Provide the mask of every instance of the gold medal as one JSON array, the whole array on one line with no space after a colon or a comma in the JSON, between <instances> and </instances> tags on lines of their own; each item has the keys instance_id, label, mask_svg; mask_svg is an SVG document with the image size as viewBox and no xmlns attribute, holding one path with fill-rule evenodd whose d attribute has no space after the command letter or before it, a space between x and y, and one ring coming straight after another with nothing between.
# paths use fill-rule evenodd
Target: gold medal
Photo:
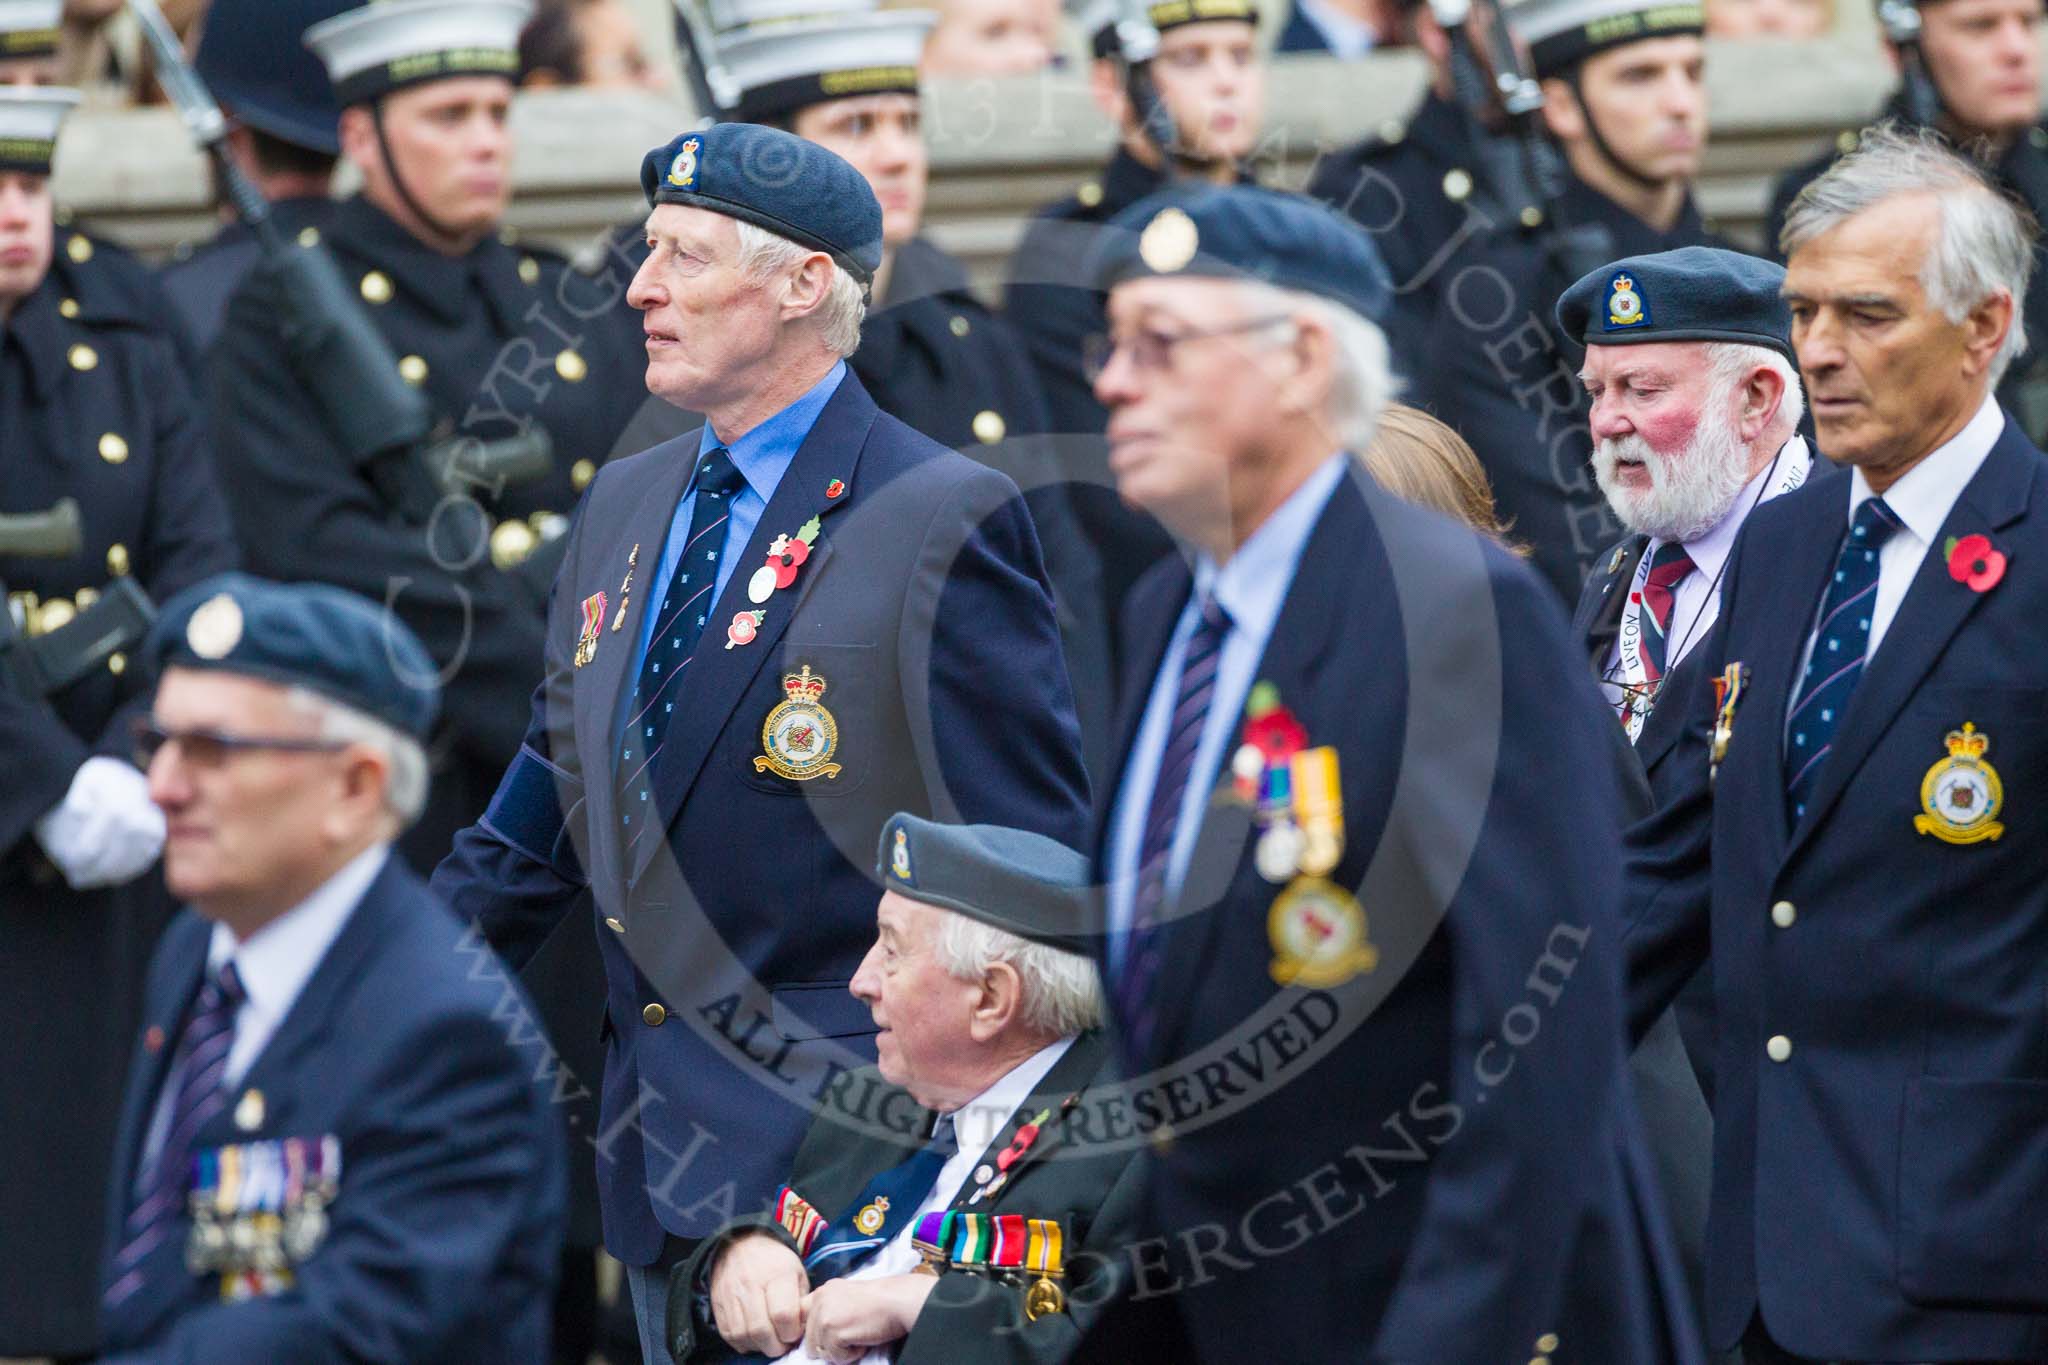
<instances>
[{"instance_id":1,"label":"gold medal","mask_svg":"<svg viewBox=\"0 0 2048 1365\"><path fill-rule=\"evenodd\" d=\"M1025 1312L1028 1321L1035 1321L1045 1316L1062 1312L1065 1306L1064 1295L1058 1284L1050 1278L1039 1278L1028 1288L1025 1298Z\"/></svg>"},{"instance_id":2,"label":"gold medal","mask_svg":"<svg viewBox=\"0 0 2048 1365\"><path fill-rule=\"evenodd\" d=\"M1305 838L1299 858L1299 870L1311 877L1326 877L1342 859L1344 821L1338 756L1335 748L1327 745L1294 753L1290 765L1296 817Z\"/></svg>"},{"instance_id":3,"label":"gold medal","mask_svg":"<svg viewBox=\"0 0 2048 1365\"><path fill-rule=\"evenodd\" d=\"M1354 896L1340 886L1317 877L1301 877L1275 899L1268 916L1269 940L1275 955L1269 969L1277 985L1331 988L1377 966L1379 952L1368 940L1366 915Z\"/></svg>"},{"instance_id":4,"label":"gold medal","mask_svg":"<svg viewBox=\"0 0 2048 1365\"><path fill-rule=\"evenodd\" d=\"M592 662L604 621L606 605L606 595L601 591L582 602L583 625L573 660L573 667L580 668Z\"/></svg>"},{"instance_id":5,"label":"gold medal","mask_svg":"<svg viewBox=\"0 0 2048 1365\"><path fill-rule=\"evenodd\" d=\"M1914 818L1915 831L1957 846L1999 839L2005 827L1995 819L2003 805L2003 784L1998 772L1983 758L1991 738L1966 721L1961 729L1948 732L1945 741L1949 756L1932 765L1925 775L1919 791L1924 813Z\"/></svg>"}]
</instances>

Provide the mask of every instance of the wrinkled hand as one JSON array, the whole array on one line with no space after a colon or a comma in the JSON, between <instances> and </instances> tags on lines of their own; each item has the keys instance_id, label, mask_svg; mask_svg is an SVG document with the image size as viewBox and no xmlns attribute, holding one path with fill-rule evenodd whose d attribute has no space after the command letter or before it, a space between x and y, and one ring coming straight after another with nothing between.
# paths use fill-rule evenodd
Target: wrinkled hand
<instances>
[{"instance_id":1,"label":"wrinkled hand","mask_svg":"<svg viewBox=\"0 0 2048 1365\"><path fill-rule=\"evenodd\" d=\"M906 1274L863 1281L832 1280L810 1293L804 1305L806 1348L811 1354L838 1363L858 1360L869 1349L901 1339L912 1329L929 1294L939 1281L935 1275Z\"/></svg>"},{"instance_id":2,"label":"wrinkled hand","mask_svg":"<svg viewBox=\"0 0 2048 1365\"><path fill-rule=\"evenodd\" d=\"M143 873L157 860L165 839L165 818L150 798L147 779L133 764L102 755L87 759L77 771L63 800L34 824L34 835L72 888L82 890L121 884Z\"/></svg>"},{"instance_id":3,"label":"wrinkled hand","mask_svg":"<svg viewBox=\"0 0 2048 1365\"><path fill-rule=\"evenodd\" d=\"M811 1287L799 1256L771 1234L749 1233L736 1238L719 1255L709 1285L715 1324L722 1338L736 1351L780 1358L804 1339L805 1301Z\"/></svg>"}]
</instances>

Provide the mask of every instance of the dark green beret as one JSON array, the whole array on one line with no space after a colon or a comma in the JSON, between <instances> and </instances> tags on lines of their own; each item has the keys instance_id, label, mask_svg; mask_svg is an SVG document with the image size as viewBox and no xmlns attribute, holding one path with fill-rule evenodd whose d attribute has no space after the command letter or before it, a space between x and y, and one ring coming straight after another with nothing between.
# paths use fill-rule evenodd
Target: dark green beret
<instances>
[{"instance_id":1,"label":"dark green beret","mask_svg":"<svg viewBox=\"0 0 2048 1365\"><path fill-rule=\"evenodd\" d=\"M144 663L154 674L169 666L229 672L288 686L302 686L424 741L438 711L437 668L417 638L393 613L364 598L327 585L278 583L239 573L225 573L188 588L165 605L143 646Z\"/></svg>"},{"instance_id":2,"label":"dark green beret","mask_svg":"<svg viewBox=\"0 0 2048 1365\"><path fill-rule=\"evenodd\" d=\"M1555 308L1563 335L1589 346L1687 341L1730 342L1771 348L1798 365L1790 339L1791 314L1781 294L1785 270L1772 262L1725 249L1692 246L1623 259L1588 273L1564 292Z\"/></svg>"},{"instance_id":3,"label":"dark green beret","mask_svg":"<svg viewBox=\"0 0 2048 1365\"><path fill-rule=\"evenodd\" d=\"M679 136L644 156L640 178L649 207L666 204L696 207L747 222L832 257L865 285L871 281L883 258L883 219L880 205L863 174L828 149L771 126L725 122Z\"/></svg>"},{"instance_id":4,"label":"dark green beret","mask_svg":"<svg viewBox=\"0 0 2048 1365\"><path fill-rule=\"evenodd\" d=\"M1088 859L1063 844L1041 835L1006 827L945 825L901 812L885 824L878 852L877 874L885 888L921 902L956 911L1031 941L1085 955L1091 953L1097 933L1099 904Z\"/></svg>"}]
</instances>

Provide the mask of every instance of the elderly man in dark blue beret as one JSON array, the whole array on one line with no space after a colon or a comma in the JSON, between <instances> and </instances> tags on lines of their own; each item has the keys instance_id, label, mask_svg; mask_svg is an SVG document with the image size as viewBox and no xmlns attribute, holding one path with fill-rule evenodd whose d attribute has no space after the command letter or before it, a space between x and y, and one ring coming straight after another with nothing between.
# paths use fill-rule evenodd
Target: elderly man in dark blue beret
<instances>
[{"instance_id":1,"label":"elderly man in dark blue beret","mask_svg":"<svg viewBox=\"0 0 2048 1365\"><path fill-rule=\"evenodd\" d=\"M846 989L872 937L869 849L895 811L1010 826L1080 845L1088 800L1071 691L1038 540L1015 484L881 413L848 367L883 244L882 210L863 176L839 156L774 128L728 123L679 137L644 158L648 253L628 296L644 314L650 391L707 417L702 429L606 467L587 493L554 590L545 665L525 744L480 824L463 833L435 881L514 963L526 961L588 890L608 980L603 1116L595 1148L607 1246L626 1265L648 1359L663 1361L666 1271L783 1175L818 1101L837 1076L873 1062L873 1021Z\"/></svg>"},{"instance_id":2,"label":"elderly man in dark blue beret","mask_svg":"<svg viewBox=\"0 0 2048 1365\"><path fill-rule=\"evenodd\" d=\"M1367 479L1357 461L1391 389L1378 316L1391 292L1372 245L1355 226L1313 200L1240 187L1165 193L1129 209L1096 257L1111 329L1093 356L1120 493L1157 514L1187 550L1151 570L1132 593L1123 657L1135 662L1100 855L1108 902L1105 971L1137 1132L1149 1143L1149 1226L1130 1252L1131 1301L1096 1327L1086 1359L1277 1360L1348 1358L1375 1361L1696 1360L1696 1342L1624 1070L1617 920L1619 825L1611 729L1546 591L1526 566L1472 530L1395 499Z\"/></svg>"},{"instance_id":3,"label":"elderly man in dark blue beret","mask_svg":"<svg viewBox=\"0 0 2048 1365\"><path fill-rule=\"evenodd\" d=\"M137 743L168 826L164 863L168 886L191 907L167 929L152 964L112 1175L101 1322L111 1360L372 1359L445 1362L543 1359L561 1228L564 1168L557 1122L534 1076L546 1064L500 1022L528 1011L515 984L474 969L482 945L391 852L427 796L423 741L438 709L434 669L422 645L385 610L332 587L280 585L232 573L202 582L168 603L144 649L144 665L162 675Z\"/></svg>"}]
</instances>

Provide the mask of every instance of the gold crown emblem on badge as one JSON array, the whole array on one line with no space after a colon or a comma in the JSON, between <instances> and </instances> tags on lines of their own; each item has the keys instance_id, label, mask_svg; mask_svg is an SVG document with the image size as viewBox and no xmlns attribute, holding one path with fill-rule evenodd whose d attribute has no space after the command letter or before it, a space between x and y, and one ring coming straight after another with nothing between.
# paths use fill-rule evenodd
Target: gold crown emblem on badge
<instances>
[{"instance_id":1,"label":"gold crown emblem on badge","mask_svg":"<svg viewBox=\"0 0 2048 1365\"><path fill-rule=\"evenodd\" d=\"M804 665L799 674L785 675L782 686L791 703L814 703L821 697L827 686L826 680L820 677L813 676L808 665Z\"/></svg>"},{"instance_id":2,"label":"gold crown emblem on badge","mask_svg":"<svg viewBox=\"0 0 2048 1365\"><path fill-rule=\"evenodd\" d=\"M1181 270L1193 259L1198 250L1200 234L1195 222L1179 207L1168 207L1159 212L1144 229L1139 239L1139 255L1146 267L1157 273L1171 273Z\"/></svg>"},{"instance_id":3,"label":"gold crown emblem on badge","mask_svg":"<svg viewBox=\"0 0 2048 1365\"><path fill-rule=\"evenodd\" d=\"M1950 756L1961 759L1979 759L1988 749L1990 737L1976 730L1972 722L1966 722L1961 729L1948 732L1944 740Z\"/></svg>"},{"instance_id":4,"label":"gold crown emblem on badge","mask_svg":"<svg viewBox=\"0 0 2048 1365\"><path fill-rule=\"evenodd\" d=\"M1614 291L1618 293L1633 292L1633 283L1631 278L1625 274L1617 277L1614 282Z\"/></svg>"}]
</instances>

